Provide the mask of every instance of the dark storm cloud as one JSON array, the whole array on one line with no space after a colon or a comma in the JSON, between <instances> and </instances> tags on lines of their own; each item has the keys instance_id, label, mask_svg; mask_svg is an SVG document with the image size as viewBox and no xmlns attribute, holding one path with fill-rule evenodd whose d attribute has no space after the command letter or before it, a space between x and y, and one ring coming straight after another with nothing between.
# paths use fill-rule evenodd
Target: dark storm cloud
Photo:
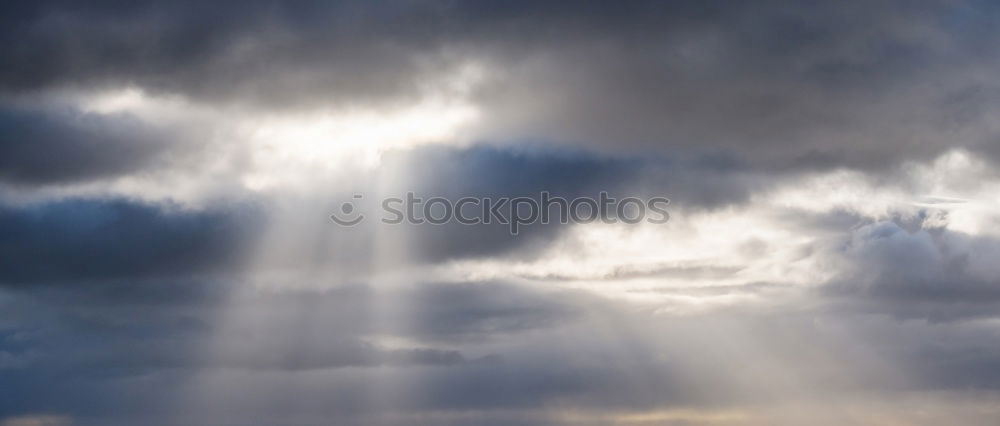
<instances>
[{"instance_id":1,"label":"dark storm cloud","mask_svg":"<svg viewBox=\"0 0 1000 426\"><path fill-rule=\"evenodd\" d=\"M401 196L410 191L423 198L443 197L454 202L464 197L500 199L504 198L527 197L538 200L542 191L571 200L578 197L597 197L600 191L617 192L638 180L637 168L642 163L634 159L611 160L586 154L555 151L545 152L477 147L462 149L432 147L387 157L384 164L390 170L405 170L408 178L391 191L398 191L393 196ZM552 239L564 227L555 220L548 224L535 223L524 227L518 235L511 235L509 224L495 223L469 226L454 222L439 226L427 225L409 227L411 251L427 261L440 261L454 258L490 256L519 251L523 254L531 253ZM551 209L552 217L558 217L558 206ZM481 205L469 210L482 209Z\"/></svg>"},{"instance_id":2,"label":"dark storm cloud","mask_svg":"<svg viewBox=\"0 0 1000 426\"><path fill-rule=\"evenodd\" d=\"M200 4L144 2L86 4L54 2L7 3L0 56L7 65L0 76L0 86L12 94L58 87L118 87L128 84L208 101L248 103L271 109L281 106L368 105L412 99L430 82L466 59L481 62L493 76L472 95L490 118L479 127L481 135L498 141L532 139L569 143L609 151L654 151L693 156L724 154L755 166L775 169L850 166L873 169L904 158L927 158L955 146L990 151L997 129L988 120L997 110L997 87L990 77L999 67L990 53L997 10L992 4L970 1L875 2L819 5L812 2L631 2L624 4L585 2L568 7L558 2L402 2L374 5L363 2L249 2Z\"/></svg>"},{"instance_id":3,"label":"dark storm cloud","mask_svg":"<svg viewBox=\"0 0 1000 426\"><path fill-rule=\"evenodd\" d=\"M395 288L351 286L327 290L289 290L242 293L237 288L230 303L148 305L91 297L53 297L51 292L22 292L14 297L1 293L4 311L14 313L0 320L0 352L8 354L0 372L5 385L0 391L0 416L59 412L85 424L129 424L146 418L166 424L214 424L224 419L248 424L267 416L298 419L302 424L322 424L320 417L381 424L438 424L448 419L421 416L461 412L467 417L453 419L458 425L499 418L535 424L551 423L539 410L556 403L598 410L644 410L668 407L712 407L735 402L767 403L803 394L800 387L781 388L785 382L821 384L824 390L881 391L904 385L908 389L993 389L988 377L995 349L988 324L925 325L865 316L808 312L666 317L578 291L543 291L496 282L463 284L416 283ZM863 379L847 375L841 367L846 361L863 369L871 350L891 354L901 367L920 367L910 381L895 383L874 370ZM201 400L177 414L173 402L184 397L193 378L203 392L190 397ZM420 343L418 348L383 347L374 336L390 336ZM370 404L370 393L393 401L389 408ZM84 295L83 288L63 287L56 291ZM388 413L402 414L404 420L377 420ZM387 313L385 304L401 303ZM235 413L223 407L241 407Z\"/></svg>"},{"instance_id":4,"label":"dark storm cloud","mask_svg":"<svg viewBox=\"0 0 1000 426\"><path fill-rule=\"evenodd\" d=\"M779 169L824 168L845 165L870 169L905 158L927 158L952 147L986 148L994 138L996 129L986 117L997 105L993 87L980 73L997 65L982 55L981 33L973 37L967 29L984 25L962 2L907 4L884 2L826 5L776 2L707 9L706 14L664 13L662 29L646 29L639 18L633 32L624 29L581 36L558 49L541 49L534 63L518 68L520 86L489 91L482 99L495 107L496 116L485 125L510 138L526 134L615 151L652 150L677 154L724 153L753 165ZM975 9L986 17L996 11Z\"/></svg>"},{"instance_id":5,"label":"dark storm cloud","mask_svg":"<svg viewBox=\"0 0 1000 426\"><path fill-rule=\"evenodd\" d=\"M83 280L56 288L31 287L0 290L0 306L6 314L0 322L0 350L12 361L0 369L0 378L5 384L1 390L0 417L47 411L70 412L80 416L111 412L115 404L127 400L138 409L153 406L157 398L163 398L163 390L145 389L143 385L131 385L128 381L150 376L177 377L169 373L191 366L199 358L194 350L211 329L208 306L217 306L212 300L211 283L191 283L184 278L160 283L137 280L118 286L139 297L129 297L117 292L105 292L101 289L110 285Z\"/></svg>"},{"instance_id":6,"label":"dark storm cloud","mask_svg":"<svg viewBox=\"0 0 1000 426\"><path fill-rule=\"evenodd\" d=\"M191 147L170 138L179 136L150 126L126 114L104 115L86 113L69 108L29 108L0 104L0 181L17 185L58 184L75 183L122 175L157 166L167 152L178 152Z\"/></svg>"},{"instance_id":7,"label":"dark storm cloud","mask_svg":"<svg viewBox=\"0 0 1000 426\"><path fill-rule=\"evenodd\" d=\"M37 288L0 293L0 308L11 314L0 319L0 379L5 384L0 391L0 417L38 412L55 412L83 416L136 416L142 410L171 410L165 403L183 392L183 383L200 372L227 371L267 375L311 371L315 374L351 367L348 371L381 366L400 368L458 368L462 365L491 363L491 357L467 357L457 349L427 347L426 342L449 342L449 347L463 348L462 343L495 341L560 325L580 299L572 297L550 298L547 294L502 283L478 284L416 284L391 291L358 284L333 289L243 293L238 282L203 281L196 284L217 290L207 290L180 303L121 297L117 294L94 291L99 285L89 281L50 289ZM386 347L370 338L377 335L397 336L422 342L419 347ZM398 318L379 317L375 309L387 300L404 303L409 308ZM181 278L159 282L133 281L134 287L186 287ZM220 286L240 303L226 305L226 299L217 297ZM347 416L362 407L336 406ZM218 315L224 309L227 316L220 322ZM150 389L143 383L159 383Z\"/></svg>"},{"instance_id":8,"label":"dark storm cloud","mask_svg":"<svg viewBox=\"0 0 1000 426\"><path fill-rule=\"evenodd\" d=\"M61 86L112 87L135 83L150 89L203 97L282 103L303 101L311 91L325 86L321 97L335 97L347 103L415 90L412 77L423 70L416 54L434 46L435 33L419 29L424 24L443 24L435 10L403 5L403 10L354 2L328 2L308 1L285 4L254 1L222 1L208 5L197 2L100 2L86 5L58 2L16 2L5 5L3 38L7 41L0 55L6 64L0 78L3 89L15 93Z\"/></svg>"},{"instance_id":9,"label":"dark storm cloud","mask_svg":"<svg viewBox=\"0 0 1000 426\"><path fill-rule=\"evenodd\" d=\"M406 190L429 196L438 195L453 199L469 196L482 197L501 197L536 196L543 191L569 199L582 196L596 197L600 191L606 191L619 199L627 196L646 197L660 196L681 200L679 207L696 210L716 208L746 202L752 192L772 182L766 175L758 175L738 160L724 155L675 158L669 155L648 155L604 156L593 152L527 143L515 146L427 147L404 152L386 154L383 163L387 170L403 170L407 179L390 189L398 191Z\"/></svg>"},{"instance_id":10,"label":"dark storm cloud","mask_svg":"<svg viewBox=\"0 0 1000 426\"><path fill-rule=\"evenodd\" d=\"M43 407L85 411L107 409L106 402L135 390L116 381L196 367L199 359L192 348L202 344L212 328L213 309L219 307L235 268L265 221L257 206L247 205L187 212L176 206L147 204L123 199L72 199L31 205L4 205L0 210L0 307L5 314L0 320L0 352L4 361L0 371L4 384L0 416L28 413Z\"/></svg>"},{"instance_id":11,"label":"dark storm cloud","mask_svg":"<svg viewBox=\"0 0 1000 426\"><path fill-rule=\"evenodd\" d=\"M265 218L258 208L251 204L229 206L223 209L187 212L178 207L145 204L121 199L103 200L71 199L28 206L0 206L0 273L0 285L16 286L34 283L72 283L93 280L152 278L163 276L181 276L225 270L237 264L248 245L255 241Z\"/></svg>"}]
</instances>

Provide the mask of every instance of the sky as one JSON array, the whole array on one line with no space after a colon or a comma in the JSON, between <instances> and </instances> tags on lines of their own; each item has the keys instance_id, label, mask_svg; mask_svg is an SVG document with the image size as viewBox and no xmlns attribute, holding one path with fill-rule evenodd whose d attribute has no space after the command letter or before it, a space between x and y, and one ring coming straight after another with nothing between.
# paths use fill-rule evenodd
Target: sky
<instances>
[{"instance_id":1,"label":"sky","mask_svg":"<svg viewBox=\"0 0 1000 426\"><path fill-rule=\"evenodd\" d=\"M1000 4L969 0L831 2L789 1L264 1L11 1L0 4L0 426L136 425L997 425L1000 415L1000 85ZM669 198L667 223L534 223L512 235L504 224L385 224L375 219L381 200L409 193L447 199L555 196ZM341 226L330 219L348 204L369 218L356 226Z\"/></svg>"}]
</instances>

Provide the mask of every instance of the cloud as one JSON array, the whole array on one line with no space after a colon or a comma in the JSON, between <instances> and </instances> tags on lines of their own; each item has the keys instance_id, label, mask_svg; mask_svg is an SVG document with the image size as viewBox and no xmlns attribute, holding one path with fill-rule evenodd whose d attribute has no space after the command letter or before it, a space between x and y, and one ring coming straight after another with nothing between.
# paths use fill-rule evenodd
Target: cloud
<instances>
[{"instance_id":1,"label":"cloud","mask_svg":"<svg viewBox=\"0 0 1000 426\"><path fill-rule=\"evenodd\" d=\"M64 87L116 87L134 85L161 93L180 94L203 103L244 103L265 109L398 104L418 99L433 87L446 88L448 72L474 62L485 72L484 80L471 94L488 119L474 133L479 138L498 142L532 140L562 143L610 152L656 152L690 156L723 155L757 167L776 169L847 166L874 169L887 162L929 158L955 146L988 151L995 129L988 119L996 108L996 86L988 77L997 65L982 54L993 31L987 23L996 10L980 3L923 2L903 8L891 1L862 6L841 5L818 7L797 2L735 5L718 2L642 2L625 5L587 5L568 12L553 2L508 4L503 7L428 1L373 7L362 2L300 3L293 7L260 2L216 3L210 8L139 2L124 6L112 3L84 8L70 4L11 4L3 37L11 41L0 54L10 65L0 77L0 85L9 93L35 92Z\"/></svg>"},{"instance_id":2,"label":"cloud","mask_svg":"<svg viewBox=\"0 0 1000 426\"><path fill-rule=\"evenodd\" d=\"M162 165L169 153L190 149L186 143L171 140L172 135L163 130L150 126L127 114L107 115L83 112L69 108L34 108L0 105L0 132L4 140L0 144L0 181L16 185L50 185L83 182L140 172Z\"/></svg>"},{"instance_id":3,"label":"cloud","mask_svg":"<svg viewBox=\"0 0 1000 426\"><path fill-rule=\"evenodd\" d=\"M618 26L615 13L585 15L579 27L560 27L572 35L562 39L545 39L532 61L517 62L508 84L484 94L485 110L494 112L494 119L484 123L499 138L546 137L552 141L586 146L612 153L656 151L679 155L723 154L753 166L771 169L828 168L846 166L870 170L906 159L926 159L953 147L985 148L995 131L983 114L996 106L993 86L977 77L981 71L996 66L978 54L978 37L967 29L978 28L978 20L967 15L969 5L927 2L917 6L895 7L892 1L863 6L815 7L793 2L724 7L714 3L698 7L681 3L661 8L651 7L621 8L629 25Z\"/></svg>"},{"instance_id":4,"label":"cloud","mask_svg":"<svg viewBox=\"0 0 1000 426\"><path fill-rule=\"evenodd\" d=\"M19 41L0 52L13 65L0 75L0 87L15 93L61 86L112 87L132 83L155 90L216 99L233 99L276 104L302 101L312 89L327 87L316 98L374 99L401 92L415 92L418 81L411 78L437 68L423 69L418 51L435 44L435 36L419 29L422 22L436 17L434 11L408 6L409 13L401 14L352 2L329 3L303 2L293 7L256 2L222 2L196 9L187 4L136 3L128 5L109 3L84 8L68 3L31 4L26 2L7 5L4 39ZM393 25L371 25L384 18L393 21ZM381 34L396 27L388 37ZM326 53L316 55L317 48Z\"/></svg>"},{"instance_id":5,"label":"cloud","mask_svg":"<svg viewBox=\"0 0 1000 426\"><path fill-rule=\"evenodd\" d=\"M11 4L3 37L11 41L0 53L10 65L0 77L0 85L12 94L63 87L117 87L133 85L163 93L180 94L208 103L249 103L266 109L397 103L419 98L431 86L448 86L440 77L470 61L480 64L488 76L474 93L476 102L490 118L476 132L480 138L499 141L531 139L565 143L606 151L657 152L691 156L722 155L746 164L773 169L847 166L873 169L886 162L929 158L955 146L989 151L994 130L988 119L996 108L996 87L987 76L997 65L982 54L992 33L988 22L995 9L976 2L923 2L903 8L890 1L864 6L817 6L798 2L733 5L720 2L642 2L625 5L590 5L567 11L550 2L509 4L503 10L485 5L428 1L375 7L360 2L310 3L280 6L264 2L222 2L199 8L143 2L126 5L111 3L85 9L73 4Z\"/></svg>"},{"instance_id":6,"label":"cloud","mask_svg":"<svg viewBox=\"0 0 1000 426\"><path fill-rule=\"evenodd\" d=\"M850 298L855 306L880 312L886 312L906 318L924 318L937 321L946 320L962 320L979 317L995 317L1000 307L1000 288L997 284L1000 274L991 260L1000 249L1000 241L988 236L973 236L945 229L921 227L908 230L896 222L880 222L863 226L854 231L835 258L845 262L840 276L825 286L824 292L835 298Z\"/></svg>"},{"instance_id":7,"label":"cloud","mask_svg":"<svg viewBox=\"0 0 1000 426\"><path fill-rule=\"evenodd\" d=\"M477 345L551 327L568 317L568 308L538 292L501 283L463 285L426 283L396 290L360 285L332 289L264 292L248 291L243 282L200 282L201 286L225 290L226 298L207 290L178 302L124 297L118 292L96 292L94 283L80 282L57 288L28 288L0 293L0 306L12 315L0 321L0 351L15 362L7 362L0 371L5 387L1 391L0 416L53 411L103 417L113 411L115 416L147 416L140 411L112 409L125 402L153 413L163 413L191 379L201 377L210 386L216 373L264 379L271 375L275 388L281 388L284 378L304 373L326 378L316 383L324 387L340 383L339 377L365 371L377 376L385 368L394 376L411 369L460 369L462 365L492 363L490 356L463 353L465 341ZM400 322L376 314L388 299L412 305L412 318L398 311ZM131 291L158 293L151 283L137 281ZM160 284L168 288L184 287L177 278ZM229 395L255 397L252 389ZM338 407L348 413L365 407ZM207 394L207 400L223 401Z\"/></svg>"},{"instance_id":8,"label":"cloud","mask_svg":"<svg viewBox=\"0 0 1000 426\"><path fill-rule=\"evenodd\" d=\"M376 4L351 0L336 2L62 2L6 2L0 9L0 234L0 424L328 424L597 424L641 422L772 424L992 423L996 417L1000 292L997 154L996 7L978 1L878 1L861 4L690 1L609 3L400 1ZM513 237L507 225L386 225L377 221L384 197L536 197L542 190L556 196L668 197L671 220L663 225L532 224ZM331 223L330 215L356 196L367 221L351 229Z\"/></svg>"},{"instance_id":9,"label":"cloud","mask_svg":"<svg viewBox=\"0 0 1000 426\"><path fill-rule=\"evenodd\" d=\"M253 205L233 206L215 211L187 212L177 207L157 206L124 200L102 200L70 199L61 201L20 207L7 205L0 208L0 235L4 236L0 252L6 260L0 268L2 285L15 287L32 283L69 284L82 281L189 276L231 269L240 259L241 247L251 243L262 225L262 215Z\"/></svg>"}]
</instances>

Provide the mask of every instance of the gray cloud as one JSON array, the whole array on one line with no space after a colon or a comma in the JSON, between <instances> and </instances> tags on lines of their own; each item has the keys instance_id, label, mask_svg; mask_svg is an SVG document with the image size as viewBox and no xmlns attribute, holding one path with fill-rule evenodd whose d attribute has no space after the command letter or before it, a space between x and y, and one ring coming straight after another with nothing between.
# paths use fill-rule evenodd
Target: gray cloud
<instances>
[{"instance_id":1,"label":"gray cloud","mask_svg":"<svg viewBox=\"0 0 1000 426\"><path fill-rule=\"evenodd\" d=\"M480 61L496 71L474 97L491 119L479 126L478 136L500 141L528 139L567 143L606 151L659 152L688 156L725 155L747 164L773 169L849 166L872 169L905 158L925 159L955 146L992 151L994 128L989 119L996 108L996 88L990 77L998 65L985 54L993 29L988 23L995 10L983 3L927 1L904 6L890 1L861 5L817 5L799 2L767 2L751 6L717 2L639 2L626 5L585 4L566 10L558 2L487 4L427 1L376 7L356 2L275 4L255 2L223 3L194 8L179 4L140 3L81 6L56 2L7 5L6 47L0 54L13 67L6 67L0 82L11 94L67 86L110 87L132 84L169 93L182 93L204 101L248 103L266 107L377 104L413 99L425 85L465 59Z\"/></svg>"},{"instance_id":2,"label":"gray cloud","mask_svg":"<svg viewBox=\"0 0 1000 426\"><path fill-rule=\"evenodd\" d=\"M846 166L873 169L904 159L925 159L953 147L986 148L996 133L985 114L996 107L993 85L976 76L997 65L981 56L979 19L968 15L968 5L926 2L917 7L894 7L893 2L826 7L786 2L720 8L712 7L649 12L646 18L663 24L655 29L644 26L642 18L630 20L630 27L609 29L594 23L594 31L537 49L534 60L515 68L510 86L502 85L482 98L499 112L487 125L504 137L540 137L612 151L654 151L685 155L722 154L759 167L786 169ZM994 11L977 9L986 16ZM594 14L593 22L605 22Z\"/></svg>"},{"instance_id":3,"label":"gray cloud","mask_svg":"<svg viewBox=\"0 0 1000 426\"><path fill-rule=\"evenodd\" d=\"M331 269L348 282L352 276L360 280L374 268L392 268L385 265L376 265L378 250L405 254L406 261L418 264L434 264L460 259L499 257L529 259L548 248L555 239L572 226L553 220L549 224L535 223L523 227L517 236L511 234L509 225L501 223L464 225L454 221L440 225L426 224L386 225L379 221L386 216L381 203L386 198L403 198L410 192L423 199L443 197L454 202L464 197L493 198L529 197L537 200L542 192L569 200L579 197L597 198L602 190L619 199L627 197L665 197L671 200L670 210L682 210L693 213L716 210L747 203L752 193L775 184L776 178L730 165L656 157L607 158L579 151L474 146L466 148L425 147L385 154L380 168L351 175L349 185L342 180L315 184L332 190L315 199L277 198L283 216L272 219L272 226L283 230L280 247L263 260L262 268L319 271ZM327 218L349 201L367 219L354 227L340 227ZM557 218L560 207L553 207L550 211Z\"/></svg>"},{"instance_id":4,"label":"gray cloud","mask_svg":"<svg viewBox=\"0 0 1000 426\"><path fill-rule=\"evenodd\" d=\"M836 300L849 299L848 305L858 309L890 313L905 318L921 318L939 321L986 317L991 318L1000 315L1000 273L991 261L1000 250L1000 242L989 236L973 236L945 229L920 227L908 230L896 222L882 222L865 225L855 230L848 241L844 242L837 256L847 262L840 276L825 286L824 292Z\"/></svg>"},{"instance_id":5,"label":"gray cloud","mask_svg":"<svg viewBox=\"0 0 1000 426\"><path fill-rule=\"evenodd\" d=\"M0 181L17 185L60 184L81 182L123 175L164 165L166 154L171 153L178 155L194 148L179 135L153 127L126 114L104 115L80 112L68 107L32 108L4 105L0 109Z\"/></svg>"},{"instance_id":6,"label":"gray cloud","mask_svg":"<svg viewBox=\"0 0 1000 426\"><path fill-rule=\"evenodd\" d=\"M222 289L239 302L205 291L177 303L152 299L125 298L118 292L96 292L93 284L0 293L0 305L12 315L0 321L0 353L4 354L0 375L4 381L0 417L43 411L104 418L140 415L136 410L112 408L129 401L158 414L172 408L163 404L182 391L185 381L202 373L233 371L250 376L312 372L321 375L342 369L370 369L374 376L380 368L453 368L470 363L490 363L489 357L462 355L460 342L484 342L553 326L553 319L567 316L567 306L540 293L500 283L488 285L417 285L396 291L358 285L327 290L251 293L240 292L240 283L200 282L200 286ZM388 299L409 303L414 319L387 326L375 310ZM425 343L450 342L449 346L388 347L373 338L382 335L409 337ZM185 283L176 278L160 284L171 288L183 288ZM133 285L149 290L158 283L134 281ZM159 382L158 388L142 389L147 382ZM228 320L219 321L218 312L227 312ZM348 414L353 409L337 406Z\"/></svg>"},{"instance_id":7,"label":"gray cloud","mask_svg":"<svg viewBox=\"0 0 1000 426\"><path fill-rule=\"evenodd\" d=\"M995 322L1000 313L1000 244L994 236L961 233L923 215L879 219L837 207L819 213L756 203L771 190L826 170L855 169L875 186L943 205L951 198L917 192L958 187L989 191L996 163L972 164L985 170L922 179L900 164L960 148L997 160L996 6L978 1L878 1L861 4L788 2L466 2L419 0L387 3L337 2L6 2L0 12L0 182L27 198L0 202L0 425L11 419L72 419L75 424L508 424L611 423L669 412L681 423L803 424L802 417L768 417L784 408L830 424L864 424L874 418L905 419L936 407L911 404L905 395L946 393L967 404L1000 396ZM760 209L787 234L804 236L799 259L834 272L832 280L799 285L767 281L736 283L726 279L755 268L651 260L579 273L513 273L520 282L445 282L430 274L456 260L534 261L569 227L537 224L512 237L505 226L384 226L370 221L352 229L336 227L328 216L356 192L366 193L364 212L378 211L380 198L412 191L424 197L592 196L603 189L620 196L667 196L678 218ZM304 188L250 189L248 171L280 153L253 149L223 115L234 112L280 118L298 111L365 111L410 104L447 85L457 67L479 65L484 77L466 93L480 118L459 133L458 147L411 147L383 152L379 166L304 177ZM45 101L129 87L179 102L191 116L160 124L157 114L91 113ZM163 201L144 202L96 191L81 195L73 185L160 175L203 178L207 202L175 204L189 189L172 180L143 182L132 194ZM912 422L934 424L934 413L963 424L994 424L996 411L970 409L965 418L940 410ZM747 242L746 258L785 248L777 238ZM709 301L678 313L659 304L661 298ZM600 295L639 280L651 283L645 290L622 289L620 299ZM715 310L713 302L764 299ZM572 246L559 254L575 262Z\"/></svg>"},{"instance_id":8,"label":"gray cloud","mask_svg":"<svg viewBox=\"0 0 1000 426\"><path fill-rule=\"evenodd\" d=\"M169 206L158 206L123 200L80 200L61 201L25 207L3 206L0 210L0 254L5 260L0 266L0 285L13 286L35 283L66 284L89 280L130 279L182 276L231 270L241 258L242 248L254 241L264 223L264 215L250 204L200 212L184 212L178 206L171 212Z\"/></svg>"}]
</instances>

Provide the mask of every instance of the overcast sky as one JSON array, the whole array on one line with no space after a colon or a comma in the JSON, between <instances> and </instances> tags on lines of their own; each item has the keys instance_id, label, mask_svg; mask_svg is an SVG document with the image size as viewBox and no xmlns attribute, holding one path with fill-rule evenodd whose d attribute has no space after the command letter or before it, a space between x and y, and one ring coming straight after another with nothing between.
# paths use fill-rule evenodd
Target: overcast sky
<instances>
[{"instance_id":1,"label":"overcast sky","mask_svg":"<svg viewBox=\"0 0 1000 426\"><path fill-rule=\"evenodd\" d=\"M453 1L14 1L0 4L0 426L129 425L803 425L995 425L1000 423L1000 171L1000 5L989 1ZM385 225L375 220L344 228L329 219L346 201L373 217L382 197L524 197L544 192L564 197L667 197L669 222L534 224L512 236L504 225Z\"/></svg>"}]
</instances>

